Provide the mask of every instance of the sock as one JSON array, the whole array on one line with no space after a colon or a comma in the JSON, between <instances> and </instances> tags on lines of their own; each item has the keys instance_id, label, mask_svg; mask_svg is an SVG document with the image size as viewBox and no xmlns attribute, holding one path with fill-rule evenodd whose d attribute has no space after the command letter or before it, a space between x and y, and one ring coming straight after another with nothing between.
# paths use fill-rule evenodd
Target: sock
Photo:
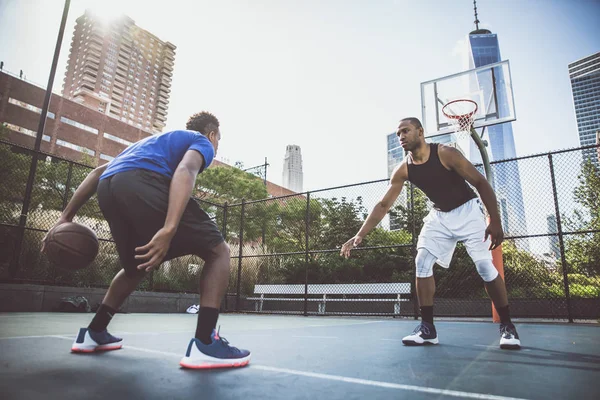
<instances>
[{"instance_id":1,"label":"sock","mask_svg":"<svg viewBox=\"0 0 600 400\"><path fill-rule=\"evenodd\" d=\"M210 344L212 331L215 329L219 314L219 310L215 308L201 307L198 313L197 326L195 337L205 344Z\"/></svg>"},{"instance_id":2,"label":"sock","mask_svg":"<svg viewBox=\"0 0 600 400\"><path fill-rule=\"evenodd\" d=\"M504 306L506 307L496 307L496 312L497 310L499 317L500 315L501 323L504 324L508 324L512 323L511 320L509 310L509 305Z\"/></svg>"},{"instance_id":3,"label":"sock","mask_svg":"<svg viewBox=\"0 0 600 400\"><path fill-rule=\"evenodd\" d=\"M429 323L433 325L433 306L421 306L420 308L422 321L428 322Z\"/></svg>"},{"instance_id":4,"label":"sock","mask_svg":"<svg viewBox=\"0 0 600 400\"><path fill-rule=\"evenodd\" d=\"M97 332L104 331L111 320L116 313L116 310L104 304L101 304L96 313L93 319L87 328Z\"/></svg>"}]
</instances>

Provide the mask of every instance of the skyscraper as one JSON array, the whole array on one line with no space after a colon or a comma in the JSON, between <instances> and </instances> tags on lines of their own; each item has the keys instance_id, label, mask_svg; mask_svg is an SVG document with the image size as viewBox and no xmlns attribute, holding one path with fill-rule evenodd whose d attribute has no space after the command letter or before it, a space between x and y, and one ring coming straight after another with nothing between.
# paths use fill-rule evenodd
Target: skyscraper
<instances>
[{"instance_id":1,"label":"skyscraper","mask_svg":"<svg viewBox=\"0 0 600 400\"><path fill-rule=\"evenodd\" d=\"M396 166L397 166L401 163L405 156L404 150L401 146L396 131L387 135L387 177L390 178Z\"/></svg>"},{"instance_id":2,"label":"skyscraper","mask_svg":"<svg viewBox=\"0 0 600 400\"><path fill-rule=\"evenodd\" d=\"M581 146L591 145L596 143L596 133L600 128L600 52L598 52L569 64L568 66L573 96L577 124ZM600 168L600 163L598 158L596 149L592 148L583 151L584 159L592 161L596 166Z\"/></svg>"},{"instance_id":3,"label":"skyscraper","mask_svg":"<svg viewBox=\"0 0 600 400\"><path fill-rule=\"evenodd\" d=\"M174 52L177 47L168 42L164 42L149 32L136 26L131 18L124 16L109 23L103 21L87 10L84 14L77 19L63 85L63 96L98 111L129 124L153 133L161 132L166 124L169 96L174 64Z\"/></svg>"},{"instance_id":4,"label":"skyscraper","mask_svg":"<svg viewBox=\"0 0 600 400\"><path fill-rule=\"evenodd\" d=\"M294 145L288 145L286 148L286 152L284 160L283 177L283 186L295 192L303 192L303 182L302 159L300 146Z\"/></svg>"},{"instance_id":5,"label":"skyscraper","mask_svg":"<svg viewBox=\"0 0 600 400\"><path fill-rule=\"evenodd\" d=\"M507 236L517 236L527 231L520 175L517 161L498 163L493 166L495 190L498 199L504 231ZM468 35L468 46L469 68L472 69L502 61L497 35L486 29L479 29L477 15L477 10L475 7L475 21L477 28ZM509 159L516 157L516 152L513 132L511 123L506 123L486 127L485 132L489 144L488 148L490 161ZM468 157L470 161L477 164L482 162L481 156L474 141L470 141L470 148L468 152ZM504 90L497 90L498 108L508 107L507 94ZM498 70L495 76L497 83L504 80L502 71ZM493 84L489 79L480 79L479 85ZM523 243L521 247L529 247Z\"/></svg>"},{"instance_id":6,"label":"skyscraper","mask_svg":"<svg viewBox=\"0 0 600 400\"><path fill-rule=\"evenodd\" d=\"M390 178L395 168L401 163L405 156L404 150L401 146L396 131L387 135L387 177ZM398 230L402 228L402 226L398 218L396 218L389 213L389 230ZM392 207L392 209L398 205L406 205L407 193L404 189Z\"/></svg>"},{"instance_id":7,"label":"skyscraper","mask_svg":"<svg viewBox=\"0 0 600 400\"><path fill-rule=\"evenodd\" d=\"M560 254L559 237L557 236L548 236L549 244L549 253L556 259L560 258ZM550 213L547 217L547 229L549 234L554 234L558 233L558 228L556 215Z\"/></svg>"}]
</instances>

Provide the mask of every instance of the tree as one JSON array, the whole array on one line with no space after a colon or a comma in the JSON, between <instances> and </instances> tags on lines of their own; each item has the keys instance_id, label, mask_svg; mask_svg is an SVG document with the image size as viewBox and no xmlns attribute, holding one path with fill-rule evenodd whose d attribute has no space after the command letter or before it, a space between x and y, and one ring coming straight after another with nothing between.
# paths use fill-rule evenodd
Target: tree
<instances>
[{"instance_id":1,"label":"tree","mask_svg":"<svg viewBox=\"0 0 600 400\"><path fill-rule=\"evenodd\" d=\"M196 192L194 197L205 211L214 218L217 225L222 228L224 223L224 206L227 202L227 235L228 239L238 238L240 230L241 212L240 203L244 200L248 201L265 199L269 196L264 182L255 176L234 167L214 167L206 170L199 174L196 180ZM253 206L246 209L244 215L244 241L254 241L263 236L266 228L264 224L269 211L263 207Z\"/></svg>"},{"instance_id":2,"label":"tree","mask_svg":"<svg viewBox=\"0 0 600 400\"><path fill-rule=\"evenodd\" d=\"M237 168L229 167L216 167L209 168L199 174L196 180L196 198L220 204L229 203L240 203L242 199L249 200L253 200L264 199L268 197L268 193L262 180L251 174L243 171Z\"/></svg>"},{"instance_id":3,"label":"tree","mask_svg":"<svg viewBox=\"0 0 600 400\"><path fill-rule=\"evenodd\" d=\"M572 218L566 220L566 225L570 231L585 230L600 230L600 173L591 161L587 160L583 165L582 170L578 177L579 183L578 187L574 191L574 200L583 207L587 215L577 211ZM600 232L595 232L590 234L573 235L569 235L565 243L565 255L569 273L580 273L598 279L598 285L600 285Z\"/></svg>"}]
</instances>

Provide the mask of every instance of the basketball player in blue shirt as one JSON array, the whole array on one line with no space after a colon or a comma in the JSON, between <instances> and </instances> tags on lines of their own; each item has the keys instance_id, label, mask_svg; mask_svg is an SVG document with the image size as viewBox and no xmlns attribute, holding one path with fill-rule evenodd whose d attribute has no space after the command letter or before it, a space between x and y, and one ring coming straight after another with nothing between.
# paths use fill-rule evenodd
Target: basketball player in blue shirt
<instances>
[{"instance_id":1,"label":"basketball player in blue shirt","mask_svg":"<svg viewBox=\"0 0 600 400\"><path fill-rule=\"evenodd\" d=\"M348 258L352 249L360 244L365 236L383 219L400 194L405 182L409 181L422 190L435 205L427 216L417 242L416 269L416 288L422 320L413 333L402 340L405 345L438 344L437 330L433 323L433 306L435 287L433 269L434 263L448 269L457 242L463 242L479 273L501 319L500 330L500 347L504 349L520 349L519 337L510 317L505 283L493 265L491 251L503 242L503 232L494 191L483 175L455 148L438 144L425 143L423 128L419 119L410 117L401 120L397 133L401 146L408 153L404 160L393 172L387 192L369 215L357 234L341 246L341 255ZM490 221L487 227L481 202L482 200L490 216ZM467 183L471 184L479 193L481 201Z\"/></svg>"},{"instance_id":2,"label":"basketball player in blue shirt","mask_svg":"<svg viewBox=\"0 0 600 400\"><path fill-rule=\"evenodd\" d=\"M72 220L78 210L96 193L101 211L108 222L123 268L114 278L95 316L87 328L81 328L72 348L72 352L91 352L118 349L122 347L122 339L112 336L107 330L107 325L128 296L132 293L147 273L158 268L163 261L186 255L197 255L205 261L200 280L200 306L195 337L191 339L180 365L186 368L209 368L245 366L250 360L250 351L234 348L215 331L220 304L228 285L230 264L230 250L216 225L191 197L197 176L210 165L217 151L221 136L218 119L207 111L191 116L184 130L178 130L151 136L131 145L109 163L94 169L79 186L55 226Z\"/></svg>"}]
</instances>

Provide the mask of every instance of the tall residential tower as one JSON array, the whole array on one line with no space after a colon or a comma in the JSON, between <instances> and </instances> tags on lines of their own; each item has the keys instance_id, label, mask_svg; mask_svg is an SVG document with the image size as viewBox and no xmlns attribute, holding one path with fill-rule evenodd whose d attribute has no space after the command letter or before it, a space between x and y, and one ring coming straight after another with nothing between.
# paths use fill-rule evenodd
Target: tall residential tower
<instances>
[{"instance_id":1,"label":"tall residential tower","mask_svg":"<svg viewBox=\"0 0 600 400\"><path fill-rule=\"evenodd\" d=\"M69 56L63 87L63 97L67 98L129 124L153 133L160 133L166 125L167 113L176 46L168 42L164 42L149 32L136 26L131 18L124 16L110 22L105 22L87 10L82 16L77 19Z\"/></svg>"}]
</instances>

